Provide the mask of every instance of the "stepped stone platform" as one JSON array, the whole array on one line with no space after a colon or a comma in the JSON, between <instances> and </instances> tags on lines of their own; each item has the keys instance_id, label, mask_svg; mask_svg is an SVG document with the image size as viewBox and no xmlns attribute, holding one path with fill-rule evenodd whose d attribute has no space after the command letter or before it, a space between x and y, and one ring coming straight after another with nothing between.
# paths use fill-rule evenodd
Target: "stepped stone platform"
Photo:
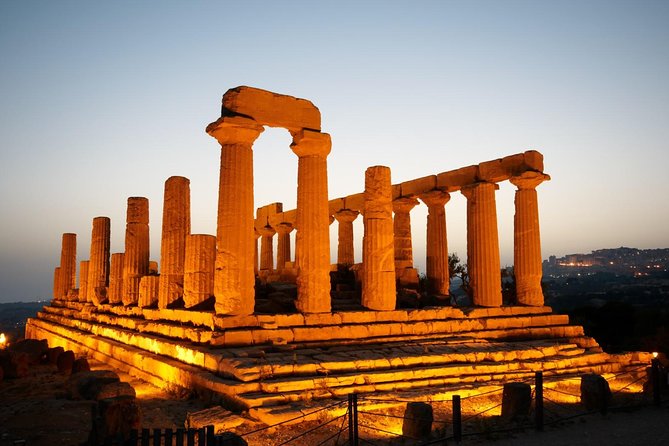
<instances>
[{"instance_id":1,"label":"stepped stone platform","mask_svg":"<svg viewBox=\"0 0 669 446\"><path fill-rule=\"evenodd\" d=\"M48 339L50 345L58 345L109 364L163 388L182 387L217 396L234 408L250 411L253 416L268 423L290 418L300 411L355 392L391 399L425 399L426 395L475 394L484 386L499 385L505 382L530 379L537 370L553 378L567 378L586 373L605 374L637 369L650 362L650 353L615 355L604 353L595 340L584 335L582 327L569 324L568 316L554 314L550 307L515 306L488 308L466 308L438 307L412 310L339 312L318 314L297 314L222 316L209 312L142 308L55 300L27 322L26 337Z\"/></svg>"}]
</instances>

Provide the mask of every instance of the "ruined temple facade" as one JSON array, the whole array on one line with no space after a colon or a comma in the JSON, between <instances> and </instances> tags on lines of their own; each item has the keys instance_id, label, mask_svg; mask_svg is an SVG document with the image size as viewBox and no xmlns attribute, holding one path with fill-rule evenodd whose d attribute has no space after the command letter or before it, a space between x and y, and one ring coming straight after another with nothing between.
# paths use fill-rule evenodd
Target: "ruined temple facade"
<instances>
[{"instance_id":1,"label":"ruined temple facade","mask_svg":"<svg viewBox=\"0 0 669 446\"><path fill-rule=\"evenodd\" d=\"M420 389L429 393L435 384L460 389L475 382L525 377L537 370L611 372L648 360L642 355L621 357L607 354L577 326L545 307L541 286L541 257L537 186L548 179L540 152L530 151L393 184L390 167L374 166L364 171L364 191L344 197L329 198L327 159L332 147L330 135L322 131L320 112L310 101L248 87L236 87L223 96L221 117L205 129L220 144L220 174L216 234L190 234L190 181L183 177L170 177L165 184L159 275L149 260L149 201L143 197L128 197L124 253L109 253L110 221L105 217L94 218L90 259L81 261L79 288L75 288L76 234L63 234L60 264L55 268L53 303L28 322L27 337L47 338L55 344L86 353L159 385L180 385L224 394L238 405L279 416L277 407L349 392L396 392ZM467 200L467 261L473 306L469 308L439 306L408 310L398 309L398 289L418 285L418 273L414 267L411 210L426 205L426 292L436 297L436 302L449 302L448 230L446 220L450 196L460 192ZM298 162L296 210L284 210L281 202L256 207L253 195L253 144L267 126L285 128L292 137L291 149ZM515 185L514 268L518 296L514 306L502 306L499 246L495 192L505 180ZM334 300L348 290L332 286L332 276L342 272L352 275L359 289L353 309L335 305ZM291 300L291 311L278 311L259 306L257 286L266 288L278 283L274 290ZM363 222L362 264L354 264L353 222L359 217ZM338 224L337 258L331 262L329 226ZM423 353L404 349L405 343L428 342ZM340 349L336 356L325 352L334 345Z\"/></svg>"}]
</instances>

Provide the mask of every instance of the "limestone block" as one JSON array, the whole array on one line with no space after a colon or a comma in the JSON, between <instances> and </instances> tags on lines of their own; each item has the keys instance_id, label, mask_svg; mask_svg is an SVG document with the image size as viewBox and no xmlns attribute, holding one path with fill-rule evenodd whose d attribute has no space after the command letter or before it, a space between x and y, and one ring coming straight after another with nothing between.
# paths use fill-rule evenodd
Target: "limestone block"
<instances>
[{"instance_id":1,"label":"limestone block","mask_svg":"<svg viewBox=\"0 0 669 446\"><path fill-rule=\"evenodd\" d=\"M580 391L581 395L581 403L585 406L587 410L597 410L606 411L612 397L609 385L606 379L599 375L595 374L588 374L581 377Z\"/></svg>"},{"instance_id":2,"label":"limestone block","mask_svg":"<svg viewBox=\"0 0 669 446\"><path fill-rule=\"evenodd\" d=\"M526 383L506 383L503 388L502 403L502 409L501 414L502 418L506 420L523 419L529 416L532 401L531 392L531 386Z\"/></svg>"},{"instance_id":3,"label":"limestone block","mask_svg":"<svg viewBox=\"0 0 669 446\"><path fill-rule=\"evenodd\" d=\"M111 258L108 293L107 294L109 304L121 304L123 300L123 283L124 253L112 253Z\"/></svg>"},{"instance_id":4,"label":"limestone block","mask_svg":"<svg viewBox=\"0 0 669 446\"><path fill-rule=\"evenodd\" d=\"M260 224L260 226L264 226L270 223L270 220L275 216L283 213L283 204L278 202L274 202L256 209L256 219Z\"/></svg>"},{"instance_id":5,"label":"limestone block","mask_svg":"<svg viewBox=\"0 0 669 446\"><path fill-rule=\"evenodd\" d=\"M184 272L184 304L185 308L190 308L212 297L214 293L214 270L216 251L216 236L205 234L193 234L186 237L186 252Z\"/></svg>"},{"instance_id":6,"label":"limestone block","mask_svg":"<svg viewBox=\"0 0 669 446\"><path fill-rule=\"evenodd\" d=\"M30 363L28 354L22 352L0 351L0 368L2 371L3 378L21 378L27 376L29 372Z\"/></svg>"},{"instance_id":7,"label":"limestone block","mask_svg":"<svg viewBox=\"0 0 669 446\"><path fill-rule=\"evenodd\" d=\"M437 185L437 176L435 175L428 176L400 183L400 190L401 196L408 197L414 196L434 189Z\"/></svg>"},{"instance_id":8,"label":"limestone block","mask_svg":"<svg viewBox=\"0 0 669 446\"><path fill-rule=\"evenodd\" d=\"M82 357L83 358L78 358L73 362L72 369L72 374L75 374L83 372L90 371L90 366L87 359Z\"/></svg>"},{"instance_id":9,"label":"limestone block","mask_svg":"<svg viewBox=\"0 0 669 446\"><path fill-rule=\"evenodd\" d=\"M197 429L211 425L214 426L214 431L218 432L229 429L232 429L244 423L245 419L219 406L215 406L200 411L187 413L185 423L185 427L191 429Z\"/></svg>"},{"instance_id":10,"label":"limestone block","mask_svg":"<svg viewBox=\"0 0 669 446\"><path fill-rule=\"evenodd\" d=\"M138 307L143 308L155 306L158 302L159 280L159 276L143 276L140 281L139 294Z\"/></svg>"},{"instance_id":11,"label":"limestone block","mask_svg":"<svg viewBox=\"0 0 669 446\"><path fill-rule=\"evenodd\" d=\"M223 108L222 115L226 115L230 112L250 117L262 125L273 127L282 127L295 132L303 128L314 130L320 130L321 126L320 112L314 104L307 100L246 86L241 86L228 90L223 97L222 104Z\"/></svg>"},{"instance_id":12,"label":"limestone block","mask_svg":"<svg viewBox=\"0 0 669 446\"><path fill-rule=\"evenodd\" d=\"M509 172L501 159L494 160L488 161L478 164L478 175L480 180L493 183L497 183L506 180L511 176L512 172Z\"/></svg>"},{"instance_id":13,"label":"limestone block","mask_svg":"<svg viewBox=\"0 0 669 446\"><path fill-rule=\"evenodd\" d=\"M529 169L534 170L542 173L544 169L543 156L540 152L534 150L530 150L523 153L524 157L524 163Z\"/></svg>"},{"instance_id":14,"label":"limestone block","mask_svg":"<svg viewBox=\"0 0 669 446\"><path fill-rule=\"evenodd\" d=\"M512 175L519 175L527 171L532 171L543 172L544 167L543 162L543 155L539 152L532 150L522 153L509 156L502 158L502 164L507 171Z\"/></svg>"},{"instance_id":15,"label":"limestone block","mask_svg":"<svg viewBox=\"0 0 669 446\"><path fill-rule=\"evenodd\" d=\"M134 398L122 397L103 399L98 402L99 417L94 428L98 431L101 438L111 438L119 435L125 438L129 438L132 429L137 430L141 427L141 422L142 416L140 407Z\"/></svg>"},{"instance_id":16,"label":"limestone block","mask_svg":"<svg viewBox=\"0 0 669 446\"><path fill-rule=\"evenodd\" d=\"M101 385L95 394L92 395L94 400L101 400L105 399L123 397L132 398L136 398L136 391L129 383L125 382L117 381L119 382L109 382Z\"/></svg>"},{"instance_id":17,"label":"limestone block","mask_svg":"<svg viewBox=\"0 0 669 446\"><path fill-rule=\"evenodd\" d=\"M57 368L60 373L67 375L71 374L75 358L74 355L74 351L68 350L58 356L57 361Z\"/></svg>"},{"instance_id":18,"label":"limestone block","mask_svg":"<svg viewBox=\"0 0 669 446\"><path fill-rule=\"evenodd\" d=\"M47 352L47 361L51 364L56 365L57 361L59 355L63 353L64 351L63 347L59 346L51 348L49 348Z\"/></svg>"},{"instance_id":19,"label":"limestone block","mask_svg":"<svg viewBox=\"0 0 669 446\"><path fill-rule=\"evenodd\" d=\"M412 402L407 403L402 426L402 435L411 439L420 440L427 439L431 434L433 419L433 410L431 405L423 402Z\"/></svg>"},{"instance_id":20,"label":"limestone block","mask_svg":"<svg viewBox=\"0 0 669 446\"><path fill-rule=\"evenodd\" d=\"M443 172L437 175L437 188L451 192L459 190L464 186L472 184L476 182L478 178L478 165L473 165L451 171Z\"/></svg>"},{"instance_id":21,"label":"limestone block","mask_svg":"<svg viewBox=\"0 0 669 446\"><path fill-rule=\"evenodd\" d=\"M364 210L364 193L358 193L344 197L345 208L361 212Z\"/></svg>"}]
</instances>

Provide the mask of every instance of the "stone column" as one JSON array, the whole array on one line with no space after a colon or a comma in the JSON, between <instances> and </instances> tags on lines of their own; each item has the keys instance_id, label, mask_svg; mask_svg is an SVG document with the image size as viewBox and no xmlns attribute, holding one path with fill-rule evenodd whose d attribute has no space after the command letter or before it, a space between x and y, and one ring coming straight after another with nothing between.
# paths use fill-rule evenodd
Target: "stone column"
<instances>
[{"instance_id":1,"label":"stone column","mask_svg":"<svg viewBox=\"0 0 669 446\"><path fill-rule=\"evenodd\" d=\"M124 253L113 253L111 256L111 260L109 280L108 297L110 305L123 304L123 280L124 258Z\"/></svg>"},{"instance_id":2,"label":"stone column","mask_svg":"<svg viewBox=\"0 0 669 446\"><path fill-rule=\"evenodd\" d=\"M88 277L89 261L85 260L80 262L79 275L79 289L78 298L79 302L87 302L88 284Z\"/></svg>"},{"instance_id":3,"label":"stone column","mask_svg":"<svg viewBox=\"0 0 669 446\"><path fill-rule=\"evenodd\" d=\"M186 254L184 272L184 292L183 296L185 308L190 308L199 304L214 296L214 275L216 252L216 237L212 235L202 234L193 234L186 237Z\"/></svg>"},{"instance_id":4,"label":"stone column","mask_svg":"<svg viewBox=\"0 0 669 446\"><path fill-rule=\"evenodd\" d=\"M124 305L132 305L137 304L139 297L139 287L141 278L149 273L149 203L147 198L141 197L129 197L127 203L127 221L125 239L125 249L123 283L124 288L123 299Z\"/></svg>"},{"instance_id":5,"label":"stone column","mask_svg":"<svg viewBox=\"0 0 669 446\"><path fill-rule=\"evenodd\" d=\"M55 297L65 299L68 295L69 291L76 287L76 234L72 233L64 233L62 236L62 244L61 251L59 288Z\"/></svg>"},{"instance_id":6,"label":"stone column","mask_svg":"<svg viewBox=\"0 0 669 446\"><path fill-rule=\"evenodd\" d=\"M186 238L191 231L190 210L190 182L186 177L174 176L166 180L164 190L164 198L161 245L160 272L158 302L158 308L166 308L183 295L183 287Z\"/></svg>"},{"instance_id":7,"label":"stone column","mask_svg":"<svg viewBox=\"0 0 669 446\"><path fill-rule=\"evenodd\" d=\"M254 228L253 169L253 158L252 145L263 130L262 126L252 119L235 116L222 118L207 127L207 132L221 144L221 154L217 230L217 248L214 291L216 300L215 311L219 314L242 315L253 313L255 302L255 277L253 264Z\"/></svg>"},{"instance_id":8,"label":"stone column","mask_svg":"<svg viewBox=\"0 0 669 446\"><path fill-rule=\"evenodd\" d=\"M462 193L467 199L467 239L468 271L474 306L496 307L502 305L501 284L501 272L495 197L496 184L484 182L480 182L462 189Z\"/></svg>"},{"instance_id":9,"label":"stone column","mask_svg":"<svg viewBox=\"0 0 669 446\"><path fill-rule=\"evenodd\" d=\"M296 247L295 260L298 272L297 282L298 294L296 304L298 311L302 313L318 313L331 311L330 292L329 214L327 180L327 156L330 152L331 146L330 134L304 129L293 135L293 142L290 147L298 157L298 176L296 222Z\"/></svg>"},{"instance_id":10,"label":"stone column","mask_svg":"<svg viewBox=\"0 0 669 446\"><path fill-rule=\"evenodd\" d=\"M55 267L54 271L53 294L53 298L55 299L59 299L63 298L62 294L61 275L61 267L59 266L60 267Z\"/></svg>"},{"instance_id":11,"label":"stone column","mask_svg":"<svg viewBox=\"0 0 669 446\"><path fill-rule=\"evenodd\" d=\"M273 248L273 237L276 232L269 224L261 228L257 229L261 236L260 271L271 271L274 269L273 266L274 257Z\"/></svg>"},{"instance_id":12,"label":"stone column","mask_svg":"<svg viewBox=\"0 0 669 446\"><path fill-rule=\"evenodd\" d=\"M278 234L277 253L277 269L280 271L284 271L286 262L291 262L291 255L290 234L293 229L293 225L291 223L283 222L278 224L275 229Z\"/></svg>"},{"instance_id":13,"label":"stone column","mask_svg":"<svg viewBox=\"0 0 669 446\"><path fill-rule=\"evenodd\" d=\"M338 223L338 238L337 261L337 265L352 265L355 263L354 258L354 243L353 222L358 216L360 212L349 209L342 209L333 215Z\"/></svg>"},{"instance_id":14,"label":"stone column","mask_svg":"<svg viewBox=\"0 0 669 446\"><path fill-rule=\"evenodd\" d=\"M450 194L440 190L433 190L419 196L421 200L425 203L428 208L426 243L426 271L430 292L439 295L448 296L450 284L449 270L445 205L450 199Z\"/></svg>"},{"instance_id":15,"label":"stone column","mask_svg":"<svg viewBox=\"0 0 669 446\"><path fill-rule=\"evenodd\" d=\"M109 217L97 217L93 219L88 276L87 301L94 303L96 306L107 302L107 288L109 279L110 245L110 227L111 223Z\"/></svg>"},{"instance_id":16,"label":"stone column","mask_svg":"<svg viewBox=\"0 0 669 446\"><path fill-rule=\"evenodd\" d=\"M413 267L412 236L411 228L410 211L419 203L414 197L402 197L393 201L393 206L394 218L393 222L394 230L394 240L395 272L401 286L417 286L418 282L418 276L417 271Z\"/></svg>"},{"instance_id":17,"label":"stone column","mask_svg":"<svg viewBox=\"0 0 669 446\"><path fill-rule=\"evenodd\" d=\"M260 233L254 228L254 272L255 276L257 276L259 271L259 256L258 251L259 247L258 245L258 241L260 237Z\"/></svg>"},{"instance_id":18,"label":"stone column","mask_svg":"<svg viewBox=\"0 0 669 446\"><path fill-rule=\"evenodd\" d=\"M138 306L142 308L152 307L156 306L158 302L159 284L159 276L154 275L150 276L143 276L140 280Z\"/></svg>"},{"instance_id":19,"label":"stone column","mask_svg":"<svg viewBox=\"0 0 669 446\"><path fill-rule=\"evenodd\" d=\"M545 303L541 286L542 268L538 206L536 187L544 181L550 180L549 176L542 173L528 171L518 176L510 178L510 182L518 188L515 194L514 239L514 271L516 286L517 302L522 305L541 306Z\"/></svg>"},{"instance_id":20,"label":"stone column","mask_svg":"<svg viewBox=\"0 0 669 446\"><path fill-rule=\"evenodd\" d=\"M396 287L394 257L394 244L392 210L392 197L391 174L390 168L383 166L376 166L367 168L365 175L364 207L363 214L364 227L363 246L362 306L371 310L394 310L396 306Z\"/></svg>"}]
</instances>

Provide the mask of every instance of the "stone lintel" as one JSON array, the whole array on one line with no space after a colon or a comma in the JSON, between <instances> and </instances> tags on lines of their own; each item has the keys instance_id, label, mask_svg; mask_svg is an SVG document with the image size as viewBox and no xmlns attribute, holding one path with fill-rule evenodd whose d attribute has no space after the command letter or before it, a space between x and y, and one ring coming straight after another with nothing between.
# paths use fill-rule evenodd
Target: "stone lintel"
<instances>
[{"instance_id":1,"label":"stone lintel","mask_svg":"<svg viewBox=\"0 0 669 446\"><path fill-rule=\"evenodd\" d=\"M256 218L257 222L262 222L261 226L265 226L266 224L270 223L270 219L274 216L283 212L283 203L276 202L257 208L256 213Z\"/></svg>"},{"instance_id":2,"label":"stone lintel","mask_svg":"<svg viewBox=\"0 0 669 446\"><path fill-rule=\"evenodd\" d=\"M247 86L241 86L228 90L222 97L222 116L230 112L235 114L247 116L253 119L262 125L285 128L292 132L305 128L320 131L321 127L321 118L319 109L309 100L297 98L292 96L274 93L269 91Z\"/></svg>"},{"instance_id":3,"label":"stone lintel","mask_svg":"<svg viewBox=\"0 0 669 446\"><path fill-rule=\"evenodd\" d=\"M443 189L449 192L458 191L462 186L476 182L478 177L478 165L473 165L450 171L439 173L437 176L437 188Z\"/></svg>"},{"instance_id":4,"label":"stone lintel","mask_svg":"<svg viewBox=\"0 0 669 446\"><path fill-rule=\"evenodd\" d=\"M418 195L426 191L432 190L437 187L437 177L438 176L434 175L427 176L400 183L401 196L409 197Z\"/></svg>"}]
</instances>

